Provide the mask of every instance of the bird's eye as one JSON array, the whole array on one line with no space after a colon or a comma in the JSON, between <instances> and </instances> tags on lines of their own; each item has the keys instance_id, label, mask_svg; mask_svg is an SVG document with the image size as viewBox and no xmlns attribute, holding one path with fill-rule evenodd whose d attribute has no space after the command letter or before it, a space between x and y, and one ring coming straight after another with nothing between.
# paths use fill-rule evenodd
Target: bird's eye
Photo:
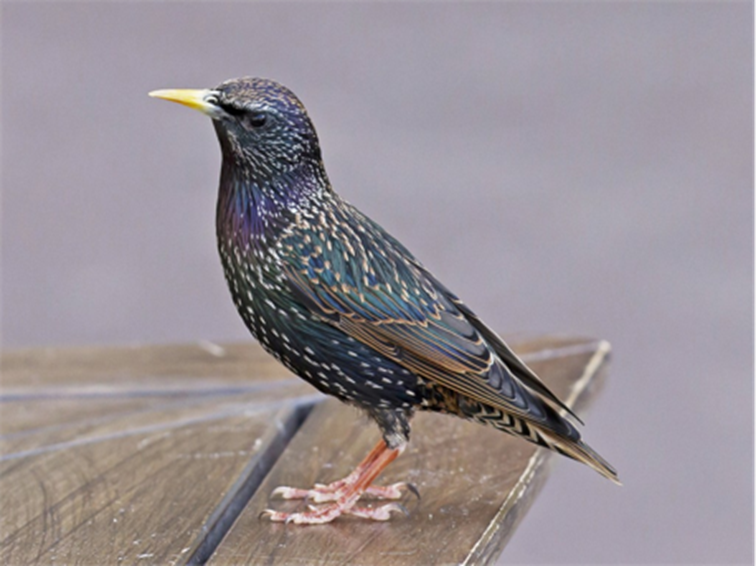
<instances>
[{"instance_id":1,"label":"bird's eye","mask_svg":"<svg viewBox=\"0 0 756 566\"><path fill-rule=\"evenodd\" d=\"M250 126L254 128L260 128L267 124L268 116L265 112L257 111L249 113L247 117L247 121Z\"/></svg>"}]
</instances>

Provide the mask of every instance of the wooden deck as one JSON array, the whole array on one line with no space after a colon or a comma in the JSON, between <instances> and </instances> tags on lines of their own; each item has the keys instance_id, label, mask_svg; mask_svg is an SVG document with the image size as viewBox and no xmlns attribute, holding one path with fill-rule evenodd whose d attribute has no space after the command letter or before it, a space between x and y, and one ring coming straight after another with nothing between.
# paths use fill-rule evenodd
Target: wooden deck
<instances>
[{"instance_id":1,"label":"wooden deck","mask_svg":"<svg viewBox=\"0 0 756 566\"><path fill-rule=\"evenodd\" d=\"M410 480L423 495L419 501L409 494L404 503L412 514L379 524L344 517L329 525L309 527L275 524L257 518L263 508L295 509L303 503L268 499L275 485L307 486L343 477L379 438L378 429L357 411L318 394L254 345L201 345L127 348L38 349L5 353L2 358L2 394L0 406L0 564L210 564L214 566L237 564L485 564L495 561L549 474L550 453L491 429L442 415L420 414L415 418L409 449L379 477L379 483ZM580 410L595 396L606 370L609 351L607 342L565 338L545 338L511 343L567 404Z\"/></svg>"}]
</instances>

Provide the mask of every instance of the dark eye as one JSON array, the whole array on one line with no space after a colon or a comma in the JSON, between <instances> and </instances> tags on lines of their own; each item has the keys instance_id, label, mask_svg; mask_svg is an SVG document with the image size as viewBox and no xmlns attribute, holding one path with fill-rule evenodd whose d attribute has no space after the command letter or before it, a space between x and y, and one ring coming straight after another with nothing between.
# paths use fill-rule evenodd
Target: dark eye
<instances>
[{"instance_id":1,"label":"dark eye","mask_svg":"<svg viewBox=\"0 0 756 566\"><path fill-rule=\"evenodd\" d=\"M268 120L268 115L264 112L258 111L254 111L249 113L247 117L247 121L250 126L254 128L258 128L262 127L266 124Z\"/></svg>"}]
</instances>

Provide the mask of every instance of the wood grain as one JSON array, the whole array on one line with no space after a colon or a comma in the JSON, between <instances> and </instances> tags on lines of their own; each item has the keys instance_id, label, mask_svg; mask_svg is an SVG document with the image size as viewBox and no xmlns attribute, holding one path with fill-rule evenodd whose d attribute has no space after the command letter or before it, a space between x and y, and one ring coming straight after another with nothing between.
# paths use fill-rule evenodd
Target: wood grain
<instances>
[{"instance_id":1,"label":"wood grain","mask_svg":"<svg viewBox=\"0 0 756 566\"><path fill-rule=\"evenodd\" d=\"M167 347L140 349L87 349L13 353L3 357L2 437L0 441L0 563L7 564L171 564L185 561L197 553L219 521L224 521L230 506L260 481L300 421L299 406L319 399L305 383L265 364L260 349L247 347L243 349L226 348L223 355L213 355L197 347Z\"/></svg>"},{"instance_id":2,"label":"wood grain","mask_svg":"<svg viewBox=\"0 0 756 566\"><path fill-rule=\"evenodd\" d=\"M224 345L202 342L193 345L142 345L111 347L43 348L23 349L4 354L0 360L3 392L7 395L25 392L40 394L60 386L67 392L76 391L94 394L119 390L135 390L164 391L194 389L210 386L215 387L222 383L246 385L249 381L291 379L293 375L257 345L252 343Z\"/></svg>"}]
</instances>

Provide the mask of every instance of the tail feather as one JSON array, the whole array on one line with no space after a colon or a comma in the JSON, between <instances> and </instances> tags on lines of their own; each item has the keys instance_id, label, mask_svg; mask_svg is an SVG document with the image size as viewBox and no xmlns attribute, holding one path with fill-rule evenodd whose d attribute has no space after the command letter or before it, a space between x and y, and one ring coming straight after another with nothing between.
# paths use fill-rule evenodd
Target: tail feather
<instances>
[{"instance_id":1,"label":"tail feather","mask_svg":"<svg viewBox=\"0 0 756 566\"><path fill-rule=\"evenodd\" d=\"M561 454L585 464L593 469L616 484L622 486L616 471L606 460L581 440L574 440L561 437L546 429L538 427L538 431L540 435L549 448Z\"/></svg>"}]
</instances>

